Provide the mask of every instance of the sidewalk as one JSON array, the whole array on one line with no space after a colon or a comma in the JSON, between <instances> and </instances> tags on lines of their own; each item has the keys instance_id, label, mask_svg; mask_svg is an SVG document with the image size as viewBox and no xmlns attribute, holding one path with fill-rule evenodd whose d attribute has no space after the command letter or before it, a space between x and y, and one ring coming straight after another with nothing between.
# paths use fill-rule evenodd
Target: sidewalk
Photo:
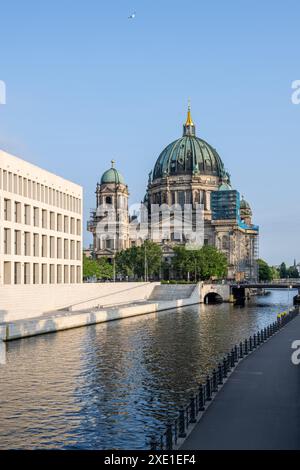
<instances>
[{"instance_id":1,"label":"sidewalk","mask_svg":"<svg viewBox=\"0 0 300 470\"><path fill-rule=\"evenodd\" d=\"M293 365L291 361L292 350L291 345L294 340L300 340L300 317L299 315L273 337L241 362L218 394L213 402L181 448L186 450L239 449L281 449L300 449L300 366Z\"/></svg>"}]
</instances>

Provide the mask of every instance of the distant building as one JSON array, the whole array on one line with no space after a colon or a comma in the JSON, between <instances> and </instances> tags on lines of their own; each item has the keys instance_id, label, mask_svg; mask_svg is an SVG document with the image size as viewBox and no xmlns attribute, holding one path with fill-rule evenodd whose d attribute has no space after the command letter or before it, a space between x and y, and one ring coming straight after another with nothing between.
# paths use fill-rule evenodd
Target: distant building
<instances>
[{"instance_id":1,"label":"distant building","mask_svg":"<svg viewBox=\"0 0 300 470\"><path fill-rule=\"evenodd\" d=\"M183 127L183 136L168 145L160 154L149 177L146 193L143 203L148 209L150 215L153 205L170 207L190 205L193 209L192 224L195 224L196 210L197 205L201 205L203 209L204 226L203 245L213 245L227 256L229 266L228 278L240 280L257 278L257 273L259 227L252 224L252 211L249 205L231 185L230 176L215 148L196 136L196 130L189 107L186 121ZM94 253L96 257L107 256L112 259L117 252L134 244L141 244L142 240L133 240L131 236L132 219L128 216L128 188L122 175L113 167L104 173L96 189L96 208L92 213L88 228L94 235ZM175 220L173 219L170 232L159 241L166 261L170 261L175 245L185 245L189 242L182 233L176 233ZM98 225L99 221L105 220L105 210L99 217L99 211L103 202L112 203L116 214L116 236L112 238L105 234L105 224ZM153 220L149 220L147 239L152 239ZM159 216L156 223L161 225Z\"/></svg>"},{"instance_id":2,"label":"distant building","mask_svg":"<svg viewBox=\"0 0 300 470\"><path fill-rule=\"evenodd\" d=\"M17 284L39 284L82 283L82 187L0 150L0 285Z\"/></svg>"}]
</instances>

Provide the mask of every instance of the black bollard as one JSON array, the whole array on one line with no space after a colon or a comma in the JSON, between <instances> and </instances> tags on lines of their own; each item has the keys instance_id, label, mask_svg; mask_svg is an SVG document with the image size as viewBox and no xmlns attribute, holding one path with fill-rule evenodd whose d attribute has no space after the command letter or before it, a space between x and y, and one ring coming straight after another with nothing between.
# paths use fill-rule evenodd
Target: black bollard
<instances>
[{"instance_id":1,"label":"black bollard","mask_svg":"<svg viewBox=\"0 0 300 470\"><path fill-rule=\"evenodd\" d=\"M196 422L196 417L195 400L194 394L192 391L190 398L190 416L189 423L191 424Z\"/></svg>"},{"instance_id":2,"label":"black bollard","mask_svg":"<svg viewBox=\"0 0 300 470\"><path fill-rule=\"evenodd\" d=\"M261 342L260 333L258 330L257 337L257 343L259 346Z\"/></svg>"},{"instance_id":3,"label":"black bollard","mask_svg":"<svg viewBox=\"0 0 300 470\"><path fill-rule=\"evenodd\" d=\"M168 422L167 426L166 437L166 450L172 450L173 448L173 437L172 426L171 422Z\"/></svg>"},{"instance_id":4,"label":"black bollard","mask_svg":"<svg viewBox=\"0 0 300 470\"><path fill-rule=\"evenodd\" d=\"M215 394L218 390L218 388L217 373L215 368L213 371L213 377L212 375L213 381L213 391Z\"/></svg>"},{"instance_id":5,"label":"black bollard","mask_svg":"<svg viewBox=\"0 0 300 470\"><path fill-rule=\"evenodd\" d=\"M248 355L248 341L246 338L244 344L245 348L244 346L245 355Z\"/></svg>"},{"instance_id":6,"label":"black bollard","mask_svg":"<svg viewBox=\"0 0 300 470\"><path fill-rule=\"evenodd\" d=\"M255 333L253 336L253 348L255 349L257 346L257 336Z\"/></svg>"},{"instance_id":7,"label":"black bollard","mask_svg":"<svg viewBox=\"0 0 300 470\"><path fill-rule=\"evenodd\" d=\"M234 347L234 361L235 363L238 362L238 348L236 344Z\"/></svg>"},{"instance_id":8,"label":"black bollard","mask_svg":"<svg viewBox=\"0 0 300 470\"><path fill-rule=\"evenodd\" d=\"M211 383L210 378L211 377L207 376L206 383L206 399L207 401L211 401Z\"/></svg>"},{"instance_id":9,"label":"black bollard","mask_svg":"<svg viewBox=\"0 0 300 470\"><path fill-rule=\"evenodd\" d=\"M186 437L185 426L185 410L182 408L181 407L179 414L179 436L180 438L184 438Z\"/></svg>"},{"instance_id":10,"label":"black bollard","mask_svg":"<svg viewBox=\"0 0 300 470\"><path fill-rule=\"evenodd\" d=\"M225 379L227 376L227 361L225 357L224 356L223 363L223 375Z\"/></svg>"},{"instance_id":11,"label":"black bollard","mask_svg":"<svg viewBox=\"0 0 300 470\"><path fill-rule=\"evenodd\" d=\"M235 363L234 358L234 349L232 349L230 356L230 364L231 368L234 368Z\"/></svg>"},{"instance_id":12,"label":"black bollard","mask_svg":"<svg viewBox=\"0 0 300 470\"><path fill-rule=\"evenodd\" d=\"M239 358L242 359L243 357L243 344L244 343L240 342L239 353Z\"/></svg>"},{"instance_id":13,"label":"black bollard","mask_svg":"<svg viewBox=\"0 0 300 470\"><path fill-rule=\"evenodd\" d=\"M223 371L221 363L219 363L218 368L218 384L221 385L223 384Z\"/></svg>"},{"instance_id":14,"label":"black bollard","mask_svg":"<svg viewBox=\"0 0 300 470\"><path fill-rule=\"evenodd\" d=\"M249 351L251 352L253 348L252 338L250 335L249 340Z\"/></svg>"},{"instance_id":15,"label":"black bollard","mask_svg":"<svg viewBox=\"0 0 300 470\"><path fill-rule=\"evenodd\" d=\"M199 386L199 395L198 393L199 401L198 399L199 407L199 411L204 411L205 407L204 409L204 395L203 386L201 383Z\"/></svg>"},{"instance_id":16,"label":"black bollard","mask_svg":"<svg viewBox=\"0 0 300 470\"><path fill-rule=\"evenodd\" d=\"M231 356L229 352L227 355L227 371L229 372L231 368Z\"/></svg>"}]
</instances>

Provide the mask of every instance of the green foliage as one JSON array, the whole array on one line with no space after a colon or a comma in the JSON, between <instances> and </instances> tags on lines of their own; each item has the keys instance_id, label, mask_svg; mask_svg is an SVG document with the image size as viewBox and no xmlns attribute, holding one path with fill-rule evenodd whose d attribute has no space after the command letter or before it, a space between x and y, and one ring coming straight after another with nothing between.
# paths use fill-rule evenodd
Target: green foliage
<instances>
[{"instance_id":1,"label":"green foliage","mask_svg":"<svg viewBox=\"0 0 300 470\"><path fill-rule=\"evenodd\" d=\"M147 272L149 277L159 275L162 262L162 251L160 246L152 241L146 240L141 247L137 247L135 246L122 251L117 254L116 258L117 272L124 276L141 278L145 276L145 265L146 263Z\"/></svg>"},{"instance_id":2,"label":"green foliage","mask_svg":"<svg viewBox=\"0 0 300 470\"><path fill-rule=\"evenodd\" d=\"M280 279L280 275L279 271L276 267L272 266L271 269L272 275L272 279L275 280Z\"/></svg>"},{"instance_id":3,"label":"green foliage","mask_svg":"<svg viewBox=\"0 0 300 470\"><path fill-rule=\"evenodd\" d=\"M225 255L212 246L204 246L200 249L196 250L189 250L182 246L178 246L173 248L175 254L172 260L172 265L174 270L178 277L187 279L192 276L194 280L200 279L205 280L213 277L222 278L226 276L228 267L227 259Z\"/></svg>"},{"instance_id":4,"label":"green foliage","mask_svg":"<svg viewBox=\"0 0 300 470\"><path fill-rule=\"evenodd\" d=\"M299 273L296 267L294 266L292 266L288 268L287 273L287 277L290 278L299 278Z\"/></svg>"},{"instance_id":5,"label":"green foliage","mask_svg":"<svg viewBox=\"0 0 300 470\"><path fill-rule=\"evenodd\" d=\"M271 281L273 278L273 274L272 269L268 264L268 263L261 259L258 260L259 274L259 280L262 281Z\"/></svg>"},{"instance_id":6,"label":"green foliage","mask_svg":"<svg viewBox=\"0 0 300 470\"><path fill-rule=\"evenodd\" d=\"M111 279L113 276L113 266L108 262L106 258L102 258L99 260L95 260L87 257L83 254L83 278L85 279L95 277L98 279Z\"/></svg>"},{"instance_id":7,"label":"green foliage","mask_svg":"<svg viewBox=\"0 0 300 470\"><path fill-rule=\"evenodd\" d=\"M283 261L283 263L281 263L279 270L279 274L281 279L284 279L288 277L288 274L286 265Z\"/></svg>"}]
</instances>

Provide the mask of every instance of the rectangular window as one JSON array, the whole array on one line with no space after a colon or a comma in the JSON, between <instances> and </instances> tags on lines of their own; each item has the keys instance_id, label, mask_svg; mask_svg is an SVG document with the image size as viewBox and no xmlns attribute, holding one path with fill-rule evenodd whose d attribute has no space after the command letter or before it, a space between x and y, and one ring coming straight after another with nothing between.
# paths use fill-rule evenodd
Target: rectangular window
<instances>
[{"instance_id":1,"label":"rectangular window","mask_svg":"<svg viewBox=\"0 0 300 470\"><path fill-rule=\"evenodd\" d=\"M14 219L16 223L21 223L21 203L19 202L15 202L14 207L15 208L14 211Z\"/></svg>"},{"instance_id":2,"label":"rectangular window","mask_svg":"<svg viewBox=\"0 0 300 470\"><path fill-rule=\"evenodd\" d=\"M75 259L75 242L76 241L72 240L70 242L70 259L73 260Z\"/></svg>"},{"instance_id":3,"label":"rectangular window","mask_svg":"<svg viewBox=\"0 0 300 470\"><path fill-rule=\"evenodd\" d=\"M47 228L47 210L42 209L42 228L48 229Z\"/></svg>"},{"instance_id":4,"label":"rectangular window","mask_svg":"<svg viewBox=\"0 0 300 470\"><path fill-rule=\"evenodd\" d=\"M67 233L69 232L69 220L68 216L64 216L64 232Z\"/></svg>"},{"instance_id":5,"label":"rectangular window","mask_svg":"<svg viewBox=\"0 0 300 470\"><path fill-rule=\"evenodd\" d=\"M11 230L7 228L5 228L4 231L4 254L11 254Z\"/></svg>"},{"instance_id":6,"label":"rectangular window","mask_svg":"<svg viewBox=\"0 0 300 470\"><path fill-rule=\"evenodd\" d=\"M62 265L57 265L57 283L62 283Z\"/></svg>"},{"instance_id":7,"label":"rectangular window","mask_svg":"<svg viewBox=\"0 0 300 470\"><path fill-rule=\"evenodd\" d=\"M34 214L33 212L34 218L34 226L38 227L39 225L39 209L38 207L34 207Z\"/></svg>"},{"instance_id":8,"label":"rectangular window","mask_svg":"<svg viewBox=\"0 0 300 470\"><path fill-rule=\"evenodd\" d=\"M64 283L69 283L69 267L68 265L64 265Z\"/></svg>"},{"instance_id":9,"label":"rectangular window","mask_svg":"<svg viewBox=\"0 0 300 470\"><path fill-rule=\"evenodd\" d=\"M7 221L11 221L11 200L7 199L4 199L4 220Z\"/></svg>"},{"instance_id":10,"label":"rectangular window","mask_svg":"<svg viewBox=\"0 0 300 470\"><path fill-rule=\"evenodd\" d=\"M24 235L24 255L26 256L30 256L30 240L31 236L30 232L25 232Z\"/></svg>"},{"instance_id":11,"label":"rectangular window","mask_svg":"<svg viewBox=\"0 0 300 470\"><path fill-rule=\"evenodd\" d=\"M61 238L57 238L57 258L62 258L62 240Z\"/></svg>"},{"instance_id":12,"label":"rectangular window","mask_svg":"<svg viewBox=\"0 0 300 470\"><path fill-rule=\"evenodd\" d=\"M62 229L62 214L57 214L57 231L60 231L61 233Z\"/></svg>"},{"instance_id":13,"label":"rectangular window","mask_svg":"<svg viewBox=\"0 0 300 470\"><path fill-rule=\"evenodd\" d=\"M39 234L35 233L33 235L33 256L38 257L39 255Z\"/></svg>"},{"instance_id":14,"label":"rectangular window","mask_svg":"<svg viewBox=\"0 0 300 470\"><path fill-rule=\"evenodd\" d=\"M34 263L33 266L33 284L39 284L39 265L38 263Z\"/></svg>"},{"instance_id":15,"label":"rectangular window","mask_svg":"<svg viewBox=\"0 0 300 470\"><path fill-rule=\"evenodd\" d=\"M15 230L15 238L14 242L15 250L14 248L15 255L21 255L21 231L17 230Z\"/></svg>"},{"instance_id":16,"label":"rectangular window","mask_svg":"<svg viewBox=\"0 0 300 470\"><path fill-rule=\"evenodd\" d=\"M50 239L50 258L54 258L55 256L55 237L51 236Z\"/></svg>"},{"instance_id":17,"label":"rectangular window","mask_svg":"<svg viewBox=\"0 0 300 470\"><path fill-rule=\"evenodd\" d=\"M79 266L77 266L77 283L81 283L82 279L81 281L81 267Z\"/></svg>"},{"instance_id":18,"label":"rectangular window","mask_svg":"<svg viewBox=\"0 0 300 470\"><path fill-rule=\"evenodd\" d=\"M81 235L81 220L79 219L77 219L77 235Z\"/></svg>"},{"instance_id":19,"label":"rectangular window","mask_svg":"<svg viewBox=\"0 0 300 470\"><path fill-rule=\"evenodd\" d=\"M14 284L21 284L21 263L19 262L15 262L14 265Z\"/></svg>"},{"instance_id":20,"label":"rectangular window","mask_svg":"<svg viewBox=\"0 0 300 470\"><path fill-rule=\"evenodd\" d=\"M51 230L55 230L55 214L54 212L50 212L50 228Z\"/></svg>"},{"instance_id":21,"label":"rectangular window","mask_svg":"<svg viewBox=\"0 0 300 470\"><path fill-rule=\"evenodd\" d=\"M4 284L11 284L11 262L4 262Z\"/></svg>"},{"instance_id":22,"label":"rectangular window","mask_svg":"<svg viewBox=\"0 0 300 470\"><path fill-rule=\"evenodd\" d=\"M46 284L47 282L47 264L42 264L42 284Z\"/></svg>"},{"instance_id":23,"label":"rectangular window","mask_svg":"<svg viewBox=\"0 0 300 470\"><path fill-rule=\"evenodd\" d=\"M46 235L42 235L42 257L47 257L47 237Z\"/></svg>"},{"instance_id":24,"label":"rectangular window","mask_svg":"<svg viewBox=\"0 0 300 470\"><path fill-rule=\"evenodd\" d=\"M53 264L51 264L49 270L49 280L50 284L54 284L55 282L55 265Z\"/></svg>"},{"instance_id":25,"label":"rectangular window","mask_svg":"<svg viewBox=\"0 0 300 470\"><path fill-rule=\"evenodd\" d=\"M30 284L30 263L24 263L24 284Z\"/></svg>"},{"instance_id":26,"label":"rectangular window","mask_svg":"<svg viewBox=\"0 0 300 470\"><path fill-rule=\"evenodd\" d=\"M24 210L24 222L26 225L30 225L30 206L26 204L25 203Z\"/></svg>"},{"instance_id":27,"label":"rectangular window","mask_svg":"<svg viewBox=\"0 0 300 470\"><path fill-rule=\"evenodd\" d=\"M68 239L64 239L64 259L69 259L69 241Z\"/></svg>"}]
</instances>

